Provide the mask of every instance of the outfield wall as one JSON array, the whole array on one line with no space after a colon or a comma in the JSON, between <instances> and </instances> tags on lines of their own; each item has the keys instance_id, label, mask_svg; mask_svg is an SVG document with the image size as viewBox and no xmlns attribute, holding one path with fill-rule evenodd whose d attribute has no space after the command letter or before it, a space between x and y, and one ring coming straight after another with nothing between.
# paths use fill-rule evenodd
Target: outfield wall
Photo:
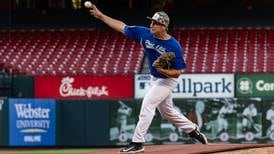
<instances>
[{"instance_id":1,"label":"outfield wall","mask_svg":"<svg viewBox=\"0 0 274 154\"><path fill-rule=\"evenodd\" d=\"M0 98L0 146L44 146L48 147L63 146L74 146L78 147L93 146L115 146L126 145L131 139L137 122L143 96L149 88L150 75L135 75L135 77L129 77L123 76L122 81L116 76L113 78L110 76L100 79L97 77L65 77L39 77L39 81L33 77L19 77L12 80L14 81L12 94L17 98ZM180 77L178 85L173 92L174 100L174 105L176 109L198 125L202 132L206 134L210 142L223 143L274 143L274 89L273 87L274 81L273 74L187 74ZM160 116L159 112L157 112L146 136L146 144L162 144L195 143L190 138ZM39 83L43 83L39 88L39 96L35 88ZM68 97L62 94L62 90L68 94L75 94ZM123 90L128 92L119 94ZM42 95L47 95L46 98Z\"/></svg>"}]
</instances>

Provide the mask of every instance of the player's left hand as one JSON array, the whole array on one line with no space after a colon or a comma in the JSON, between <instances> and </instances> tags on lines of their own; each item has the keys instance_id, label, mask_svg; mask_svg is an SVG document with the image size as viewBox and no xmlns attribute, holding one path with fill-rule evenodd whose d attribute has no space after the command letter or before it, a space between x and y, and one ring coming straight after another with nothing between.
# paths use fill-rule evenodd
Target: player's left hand
<instances>
[{"instance_id":1,"label":"player's left hand","mask_svg":"<svg viewBox=\"0 0 274 154\"><path fill-rule=\"evenodd\" d=\"M169 64L170 63L175 60L175 54L172 52L168 52L164 53L160 56L153 62L152 66L156 68L159 73L158 69L159 70L161 68L167 68Z\"/></svg>"}]
</instances>

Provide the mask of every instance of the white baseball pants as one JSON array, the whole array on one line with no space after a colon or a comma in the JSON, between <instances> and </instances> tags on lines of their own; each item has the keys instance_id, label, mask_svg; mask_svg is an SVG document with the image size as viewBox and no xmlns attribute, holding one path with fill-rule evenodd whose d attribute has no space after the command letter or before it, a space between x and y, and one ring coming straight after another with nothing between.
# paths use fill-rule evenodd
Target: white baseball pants
<instances>
[{"instance_id":1,"label":"white baseball pants","mask_svg":"<svg viewBox=\"0 0 274 154\"><path fill-rule=\"evenodd\" d=\"M176 79L170 78L166 79L156 78L152 77L151 82L152 82L152 86L151 88L144 98L142 103L141 110L139 116L139 120L135 129L134 135L132 141L135 142L145 142L145 135L154 117L156 108L158 109L162 116L164 118L186 133L189 133L194 130L197 126L188 119L183 115L174 109L173 105L172 96L172 90L176 87L177 83Z\"/></svg>"}]
</instances>

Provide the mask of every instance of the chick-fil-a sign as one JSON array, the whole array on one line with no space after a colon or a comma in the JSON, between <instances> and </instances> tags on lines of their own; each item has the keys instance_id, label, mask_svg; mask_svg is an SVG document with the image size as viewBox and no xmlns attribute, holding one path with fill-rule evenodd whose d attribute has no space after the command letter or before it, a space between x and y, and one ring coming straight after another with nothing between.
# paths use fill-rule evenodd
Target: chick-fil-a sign
<instances>
[{"instance_id":1,"label":"chick-fil-a sign","mask_svg":"<svg viewBox=\"0 0 274 154\"><path fill-rule=\"evenodd\" d=\"M111 98L109 99L118 98L133 98L133 76L36 76L35 79L35 97L38 98L87 98L85 99L94 98Z\"/></svg>"}]
</instances>

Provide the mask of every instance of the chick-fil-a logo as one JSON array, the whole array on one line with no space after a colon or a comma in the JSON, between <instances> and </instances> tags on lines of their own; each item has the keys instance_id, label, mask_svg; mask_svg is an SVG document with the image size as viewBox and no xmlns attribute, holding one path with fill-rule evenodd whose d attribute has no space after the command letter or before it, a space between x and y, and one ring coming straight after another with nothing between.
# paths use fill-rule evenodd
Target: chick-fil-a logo
<instances>
[{"instance_id":1,"label":"chick-fil-a logo","mask_svg":"<svg viewBox=\"0 0 274 154\"><path fill-rule=\"evenodd\" d=\"M86 96L90 98L90 97L95 96L100 96L104 95L108 96L109 94L109 93L106 86L100 86L102 87L97 86L93 87L90 86L86 88L86 89L82 87L78 88L73 88L73 87L72 83L74 82L74 78L70 77L66 77L62 79L61 84L59 88L59 92L61 96L65 97L78 96Z\"/></svg>"}]
</instances>

